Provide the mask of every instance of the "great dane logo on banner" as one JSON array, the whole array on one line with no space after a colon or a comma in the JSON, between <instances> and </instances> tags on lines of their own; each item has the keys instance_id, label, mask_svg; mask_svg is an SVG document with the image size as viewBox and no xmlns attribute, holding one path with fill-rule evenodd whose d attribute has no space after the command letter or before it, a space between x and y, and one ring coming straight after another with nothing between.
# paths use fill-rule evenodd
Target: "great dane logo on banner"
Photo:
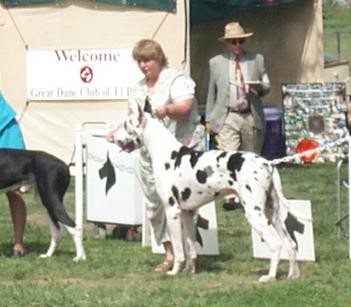
<instances>
[{"instance_id":1,"label":"great dane logo on banner","mask_svg":"<svg viewBox=\"0 0 351 307\"><path fill-rule=\"evenodd\" d=\"M130 89L136 81L142 78L142 74L132 56L132 48L119 48L117 49L26 49L27 75L27 97L28 101L48 101L67 100L71 101L92 100L105 100L128 99Z\"/></svg>"}]
</instances>

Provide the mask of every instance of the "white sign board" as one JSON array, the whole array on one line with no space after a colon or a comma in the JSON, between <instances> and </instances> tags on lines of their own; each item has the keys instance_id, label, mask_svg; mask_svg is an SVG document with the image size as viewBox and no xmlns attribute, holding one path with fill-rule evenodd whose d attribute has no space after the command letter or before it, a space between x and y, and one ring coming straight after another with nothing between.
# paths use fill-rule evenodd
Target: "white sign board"
<instances>
[{"instance_id":1,"label":"white sign board","mask_svg":"<svg viewBox=\"0 0 351 307\"><path fill-rule=\"evenodd\" d=\"M123 152L114 144L108 143L103 136L88 135L86 138L86 213L88 221L110 223L115 224L138 225L142 224L144 198L141 186L139 181L138 156L137 152L130 154Z\"/></svg>"},{"instance_id":2,"label":"white sign board","mask_svg":"<svg viewBox=\"0 0 351 307\"><path fill-rule=\"evenodd\" d=\"M32 101L71 100L104 100L127 99L130 88L142 75L136 63L132 58L130 48L123 49L58 49L48 50L42 49L36 50L28 49L26 54L27 62L27 100Z\"/></svg>"},{"instance_id":3,"label":"white sign board","mask_svg":"<svg viewBox=\"0 0 351 307\"><path fill-rule=\"evenodd\" d=\"M219 255L218 232L215 202L212 202L200 208L194 222L196 226L196 246L197 254L202 255ZM151 241L152 249L153 253L164 253L164 249L162 245L157 245L151 230ZM148 221L144 220L143 229L143 233L149 232Z\"/></svg>"},{"instance_id":4,"label":"white sign board","mask_svg":"<svg viewBox=\"0 0 351 307\"><path fill-rule=\"evenodd\" d=\"M309 200L288 200L289 204L293 209L294 212L298 212L300 216L306 217L307 221L305 220L300 220L288 215L285 221L286 226L289 233L297 244L298 249L297 256L297 260L304 261L315 261L314 239L313 232L312 215L311 208L311 204ZM252 231L253 253L254 258L260 258L269 259L271 254L271 253L267 245L253 229ZM288 260L288 256L285 248L283 247L281 254L281 259Z\"/></svg>"}]
</instances>

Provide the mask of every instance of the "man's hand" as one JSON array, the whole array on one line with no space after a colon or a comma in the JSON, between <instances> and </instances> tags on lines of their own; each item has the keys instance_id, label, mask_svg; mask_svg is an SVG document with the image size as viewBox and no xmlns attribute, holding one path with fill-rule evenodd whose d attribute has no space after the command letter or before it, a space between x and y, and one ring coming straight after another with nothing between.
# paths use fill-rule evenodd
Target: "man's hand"
<instances>
[{"instance_id":1,"label":"man's hand","mask_svg":"<svg viewBox=\"0 0 351 307\"><path fill-rule=\"evenodd\" d=\"M212 133L213 135L213 131L210 123L208 122L206 122L205 127L207 133L211 135Z\"/></svg>"}]
</instances>

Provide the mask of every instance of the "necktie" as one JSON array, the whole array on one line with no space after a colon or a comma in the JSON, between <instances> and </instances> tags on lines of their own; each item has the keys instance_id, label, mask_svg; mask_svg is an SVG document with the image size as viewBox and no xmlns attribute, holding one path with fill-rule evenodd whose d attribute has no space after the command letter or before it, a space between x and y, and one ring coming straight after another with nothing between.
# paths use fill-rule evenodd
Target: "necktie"
<instances>
[{"instance_id":1,"label":"necktie","mask_svg":"<svg viewBox=\"0 0 351 307\"><path fill-rule=\"evenodd\" d=\"M244 83L244 80L240 65L240 60L239 56L236 56L235 59L235 75L237 87L237 89L236 94L238 102L240 100L246 99L246 95Z\"/></svg>"}]
</instances>

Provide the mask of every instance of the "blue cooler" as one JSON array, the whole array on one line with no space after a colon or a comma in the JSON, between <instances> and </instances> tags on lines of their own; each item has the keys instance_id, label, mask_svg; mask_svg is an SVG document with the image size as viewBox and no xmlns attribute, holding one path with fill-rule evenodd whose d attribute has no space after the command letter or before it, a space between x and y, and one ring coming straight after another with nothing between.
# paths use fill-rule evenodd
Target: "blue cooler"
<instances>
[{"instance_id":1,"label":"blue cooler","mask_svg":"<svg viewBox=\"0 0 351 307\"><path fill-rule=\"evenodd\" d=\"M285 139L283 131L283 112L282 108L276 107L268 107L264 108L264 112L266 121L266 126L264 138L264 142L262 150L262 156L269 160L274 160L272 159L280 158L286 156L286 152Z\"/></svg>"}]
</instances>

